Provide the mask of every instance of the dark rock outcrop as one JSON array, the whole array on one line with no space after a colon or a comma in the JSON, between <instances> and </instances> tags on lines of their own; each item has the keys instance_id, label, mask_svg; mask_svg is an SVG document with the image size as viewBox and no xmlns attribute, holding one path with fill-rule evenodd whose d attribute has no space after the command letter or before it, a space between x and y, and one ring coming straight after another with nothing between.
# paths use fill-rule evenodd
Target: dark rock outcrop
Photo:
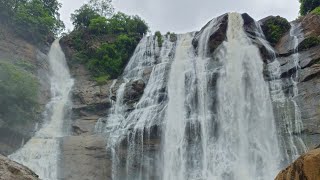
<instances>
[{"instance_id":1,"label":"dark rock outcrop","mask_svg":"<svg viewBox=\"0 0 320 180\"><path fill-rule=\"evenodd\" d=\"M13 161L4 156L0 155L0 180L39 180L38 175L37 175L28 168Z\"/></svg>"},{"instance_id":2,"label":"dark rock outcrop","mask_svg":"<svg viewBox=\"0 0 320 180\"><path fill-rule=\"evenodd\" d=\"M125 103L129 106L133 108L134 104L138 102L143 94L145 86L145 82L143 80L139 79L139 80L132 81L126 84L124 95L124 103Z\"/></svg>"},{"instance_id":3,"label":"dark rock outcrop","mask_svg":"<svg viewBox=\"0 0 320 180\"><path fill-rule=\"evenodd\" d=\"M226 40L226 35L228 23L228 14L226 14L219 16L216 20L218 25L216 29L212 29L210 35L208 43L209 49L209 53L212 54L213 54L217 47L225 40ZM210 22L209 22L198 32L197 33L192 42L194 48L197 49L200 38L203 32L206 28L206 27L210 25Z\"/></svg>"},{"instance_id":4,"label":"dark rock outcrop","mask_svg":"<svg viewBox=\"0 0 320 180\"><path fill-rule=\"evenodd\" d=\"M320 149L315 149L305 154L300 157L293 163L284 170L279 173L275 180L319 180L320 178Z\"/></svg>"}]
</instances>

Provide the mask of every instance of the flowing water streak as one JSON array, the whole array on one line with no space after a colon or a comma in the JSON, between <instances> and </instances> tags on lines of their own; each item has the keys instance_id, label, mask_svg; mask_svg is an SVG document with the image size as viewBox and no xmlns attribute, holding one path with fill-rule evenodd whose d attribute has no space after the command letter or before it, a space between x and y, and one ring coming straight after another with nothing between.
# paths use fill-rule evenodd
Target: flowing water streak
<instances>
[{"instance_id":1,"label":"flowing water streak","mask_svg":"<svg viewBox=\"0 0 320 180\"><path fill-rule=\"evenodd\" d=\"M303 128L303 123L301 117L301 112L299 107L295 99L296 99L299 93L298 90L298 85L297 87L299 76L299 69L301 68L299 64L300 58L299 60L300 55L298 49L299 42L300 42L304 39L300 22L299 24L291 23L290 36L292 39L291 43L292 42L291 46L294 51L293 58L294 63L296 71L295 70L295 75L292 75L291 80L293 84L293 94L291 100L294 105L294 109L295 117L293 132L298 136L297 138L298 144L299 142L299 147L301 147L299 154L297 154L295 158L298 158L300 154L305 152L308 150L307 149L303 141L300 136Z\"/></svg>"},{"instance_id":2,"label":"flowing water streak","mask_svg":"<svg viewBox=\"0 0 320 180\"><path fill-rule=\"evenodd\" d=\"M66 122L65 117L67 112L71 107L69 95L73 85L73 80L70 75L64 54L62 51L58 39L52 45L48 55L51 72L50 84L51 82L51 94L52 98L50 103L47 106L47 111L49 111L50 117L46 117L44 124L40 130L36 133L34 137L27 142L20 150L9 156L12 159L28 167L38 174L42 180L58 180L58 165L60 149L60 138L68 134L64 126Z\"/></svg>"},{"instance_id":3,"label":"flowing water streak","mask_svg":"<svg viewBox=\"0 0 320 180\"><path fill-rule=\"evenodd\" d=\"M171 70L169 75L168 90L168 94L169 100L167 110L165 126L164 139L164 146L163 150L164 158L164 166L163 179L171 180L175 179L180 180L185 179L185 163L186 155L185 142L186 144L185 134L187 119L186 121L185 98L185 92L187 87L185 87L185 83L186 65L190 59L190 53L187 52L192 52L192 44L193 34L186 34L178 36L178 41L174 60L171 66Z\"/></svg>"},{"instance_id":4,"label":"flowing water streak","mask_svg":"<svg viewBox=\"0 0 320 180\"><path fill-rule=\"evenodd\" d=\"M224 47L226 52L224 57L219 60L225 65L220 73L218 81L217 95L218 99L218 108L219 132L217 142L212 146L215 147L212 151L216 152L213 159L215 170L212 172L211 179L241 179L264 180L273 179L278 171L280 154L277 137L270 96L267 84L264 80L263 75L263 63L257 47L252 44L246 35L243 29L243 20L240 14L230 12L229 17L227 35L227 42L224 42Z\"/></svg>"},{"instance_id":5,"label":"flowing water streak","mask_svg":"<svg viewBox=\"0 0 320 180\"><path fill-rule=\"evenodd\" d=\"M295 155L298 154L298 149L295 143L293 133L292 122L292 118L294 118L290 116L290 101L285 95L282 89L283 87L283 83L281 77L281 69L280 64L276 56L274 49L270 46L269 42L264 39L266 39L259 23L256 22L256 33L257 39L266 49L269 57L267 57L267 64L266 68L268 72L268 75L271 99L272 99L274 115L278 118L276 122L277 126L278 136L280 148L282 150L281 161L281 166L285 167L295 159Z\"/></svg>"}]
</instances>

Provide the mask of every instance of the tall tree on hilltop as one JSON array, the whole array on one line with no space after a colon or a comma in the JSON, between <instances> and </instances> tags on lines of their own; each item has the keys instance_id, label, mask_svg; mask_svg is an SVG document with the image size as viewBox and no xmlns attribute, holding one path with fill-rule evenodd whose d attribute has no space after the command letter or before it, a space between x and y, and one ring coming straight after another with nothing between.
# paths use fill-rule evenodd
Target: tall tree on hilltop
<instances>
[{"instance_id":1,"label":"tall tree on hilltop","mask_svg":"<svg viewBox=\"0 0 320 180\"><path fill-rule=\"evenodd\" d=\"M99 13L99 15L103 16L108 17L112 15L114 11L114 8L112 4L112 0L90 0L89 3L89 4L92 8L93 9L97 12Z\"/></svg>"}]
</instances>

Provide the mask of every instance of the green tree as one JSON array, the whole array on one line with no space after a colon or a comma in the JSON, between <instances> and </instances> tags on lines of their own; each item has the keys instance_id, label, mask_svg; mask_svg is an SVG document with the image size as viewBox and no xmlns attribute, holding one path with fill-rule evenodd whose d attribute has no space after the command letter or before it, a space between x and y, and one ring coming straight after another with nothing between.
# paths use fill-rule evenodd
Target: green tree
<instances>
[{"instance_id":1,"label":"green tree","mask_svg":"<svg viewBox=\"0 0 320 180\"><path fill-rule=\"evenodd\" d=\"M105 33L107 33L108 30L107 29L108 24L107 23L107 19L105 17L101 17L101 16L91 20L89 26L90 31L96 33L100 34Z\"/></svg>"},{"instance_id":2,"label":"green tree","mask_svg":"<svg viewBox=\"0 0 320 180\"><path fill-rule=\"evenodd\" d=\"M38 81L33 75L19 67L10 63L0 61L0 107L0 117L2 116L8 126L13 123L23 123L28 120L35 120L36 112L39 104L37 103Z\"/></svg>"},{"instance_id":3,"label":"green tree","mask_svg":"<svg viewBox=\"0 0 320 180\"><path fill-rule=\"evenodd\" d=\"M64 28L64 24L60 19L58 11L61 5L57 0L8 0L0 2L0 20L7 25L9 25L20 35L26 39L33 42L46 41L47 37L59 34Z\"/></svg>"},{"instance_id":4,"label":"green tree","mask_svg":"<svg viewBox=\"0 0 320 180\"><path fill-rule=\"evenodd\" d=\"M85 4L72 15L73 24L75 25L74 31L70 34L68 42L76 51L73 60L74 63L81 63L85 64L92 74L94 79L100 84L105 82L110 78L116 78L122 71L143 35L148 31L148 25L138 16L129 16L120 12L114 14L110 17L102 16L100 12L90 4Z\"/></svg>"},{"instance_id":5,"label":"green tree","mask_svg":"<svg viewBox=\"0 0 320 180\"><path fill-rule=\"evenodd\" d=\"M301 15L305 15L313 10L319 6L320 6L320 0L299 0L300 4L301 2L300 9L300 13Z\"/></svg>"},{"instance_id":6,"label":"green tree","mask_svg":"<svg viewBox=\"0 0 320 180\"><path fill-rule=\"evenodd\" d=\"M100 17L100 15L91 7L87 4L84 5L79 8L81 9L76 10L74 14L71 15L71 20L73 21L73 25L74 25L76 29L82 28L86 28L89 27L91 20Z\"/></svg>"},{"instance_id":7,"label":"green tree","mask_svg":"<svg viewBox=\"0 0 320 180\"><path fill-rule=\"evenodd\" d=\"M111 3L112 3L112 0L90 0L89 2L89 6L91 6L93 10L94 10L101 16L107 17L112 15L114 11L114 9Z\"/></svg>"}]
</instances>

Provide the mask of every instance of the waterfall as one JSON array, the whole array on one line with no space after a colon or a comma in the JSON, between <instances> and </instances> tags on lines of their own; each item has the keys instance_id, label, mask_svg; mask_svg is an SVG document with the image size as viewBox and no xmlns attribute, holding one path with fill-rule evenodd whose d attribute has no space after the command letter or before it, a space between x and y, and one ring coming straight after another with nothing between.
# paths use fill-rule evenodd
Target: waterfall
<instances>
[{"instance_id":1,"label":"waterfall","mask_svg":"<svg viewBox=\"0 0 320 180\"><path fill-rule=\"evenodd\" d=\"M230 12L227 34L227 40L223 44L216 56L219 61L214 63L207 54L207 43L211 31L217 25L215 20L211 21L200 38L198 53L197 57L193 57L190 43L192 38L188 34L181 37L177 46L175 57L171 69L168 86L168 94L169 98L166 121L164 144L164 175L162 179L168 180L201 179L229 180L238 179L266 180L274 178L280 165L280 150L277 139L277 135L268 85L263 78L263 62L260 56L259 49L253 45L243 30L243 20L240 14ZM216 89L207 85L214 80L216 72L218 75ZM195 72L189 72L188 67L194 63ZM215 106L211 105L217 97ZM195 91L189 84L196 86ZM192 104L192 95L195 100ZM210 69L212 63L216 64ZM216 96L211 92L215 90Z\"/></svg>"},{"instance_id":2,"label":"waterfall","mask_svg":"<svg viewBox=\"0 0 320 180\"><path fill-rule=\"evenodd\" d=\"M40 130L36 132L35 136L31 139L19 150L9 156L9 158L22 164L28 167L38 174L41 179L48 180L58 180L58 166L60 155L60 138L68 134L66 126L66 114L71 108L70 94L73 84L66 62L65 56L59 44L59 40L55 40L52 45L49 52L48 57L50 65L51 75L50 81L51 85L51 100L48 104L47 107L45 120Z\"/></svg>"},{"instance_id":3,"label":"waterfall","mask_svg":"<svg viewBox=\"0 0 320 180\"><path fill-rule=\"evenodd\" d=\"M213 154L216 160L221 159L217 163L214 174L223 179L273 179L275 176L279 167L280 151L278 144L275 124L269 90L266 82L263 77L263 63L258 48L252 44L243 29L243 21L241 15L232 12L229 16L227 35L227 42L224 43L224 55L220 60L223 64L217 86L218 108L219 132L216 142L212 145L215 152L220 152ZM220 163L222 159L224 163Z\"/></svg>"},{"instance_id":4,"label":"waterfall","mask_svg":"<svg viewBox=\"0 0 320 180\"><path fill-rule=\"evenodd\" d=\"M187 116L186 111L185 105L186 97L186 88L185 83L186 69L187 63L192 63L191 58L191 53L187 53L192 51L192 44L193 34L186 34L178 37L178 42L175 55L175 58L171 66L171 70L169 76L168 88L168 92L169 100L167 109L166 122L164 146L164 179L178 179L176 180L185 179L184 176L186 174L185 163L186 150L185 147L186 142L185 135L187 121L186 116Z\"/></svg>"},{"instance_id":5,"label":"waterfall","mask_svg":"<svg viewBox=\"0 0 320 180\"><path fill-rule=\"evenodd\" d=\"M156 173L156 165L158 157L153 154L148 153L153 146L152 141L152 137L157 135L154 131L162 121L166 107L166 94L165 89L167 80L168 68L171 62L172 52L175 43L170 41L170 37L164 36L162 47L160 48L155 37L144 37L139 44L124 71L122 81L116 93L116 101L109 115L104 119L100 119L95 129L104 134L108 143L107 149L112 153L112 179L119 180L151 179ZM133 104L125 101L125 95L132 82L138 80L147 83L143 94L139 101ZM149 78L144 77L145 72L150 72ZM105 125L103 125L102 121L105 121Z\"/></svg>"},{"instance_id":6,"label":"waterfall","mask_svg":"<svg viewBox=\"0 0 320 180\"><path fill-rule=\"evenodd\" d=\"M177 35L177 42L171 42L168 37L163 36L163 45L159 46L156 38L152 36L143 38L136 49L125 70L123 76L113 83L110 90L117 88L116 97L111 110L108 116L99 120L96 127L97 132L104 134L112 157L112 178L116 180L141 180L145 179L164 180L234 180L238 179L255 180L265 180L274 179L280 168L285 164L292 161L298 151L296 133L302 125L298 121L298 112L293 118L290 114L290 104L297 94L288 99L283 91L283 83L280 76L281 69L274 50L265 39L260 26L256 21L256 35L249 38L244 29L244 21L241 15L236 13L229 13L226 39L211 55L209 51L209 41L211 36L219 30L222 21L221 17L212 20L200 32ZM138 101L133 103L127 102L126 97L128 90L133 82L142 80L145 84L144 93ZM258 48L254 42L264 46L270 56L265 65L262 59ZM146 72L150 72L150 76L145 76ZM193 41L197 40L196 49ZM293 122L292 130L289 122ZM161 140L161 144L156 141Z\"/></svg>"}]
</instances>

